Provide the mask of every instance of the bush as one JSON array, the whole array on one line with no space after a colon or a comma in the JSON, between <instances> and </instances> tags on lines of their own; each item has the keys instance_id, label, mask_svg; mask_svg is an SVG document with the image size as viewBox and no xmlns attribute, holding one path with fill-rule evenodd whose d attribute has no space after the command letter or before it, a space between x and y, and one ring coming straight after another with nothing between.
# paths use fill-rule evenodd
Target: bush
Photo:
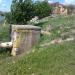
<instances>
[{"instance_id":1,"label":"bush","mask_svg":"<svg viewBox=\"0 0 75 75\"><path fill-rule=\"evenodd\" d=\"M11 12L6 15L7 20L9 23L20 24L26 24L27 22L28 21L32 18L34 17L34 7L32 2L31 1L31 0L26 1L28 0L23 1L25 0L14 0L16 1L13 0L11 7Z\"/></svg>"},{"instance_id":2,"label":"bush","mask_svg":"<svg viewBox=\"0 0 75 75\"><path fill-rule=\"evenodd\" d=\"M40 17L38 18L43 18L49 16L52 12L52 7L47 3L49 2L44 1L42 2L36 2L35 5L35 12L36 16Z\"/></svg>"},{"instance_id":3,"label":"bush","mask_svg":"<svg viewBox=\"0 0 75 75\"><path fill-rule=\"evenodd\" d=\"M6 18L8 22L8 23L15 24L25 24L28 23L26 22L30 20L35 16L39 16L37 17L42 18L48 16L49 16L52 10L52 8L48 3L48 2L44 1L40 2L37 2L33 3L32 0L13 0L12 3L11 8L11 12L6 14Z\"/></svg>"}]
</instances>

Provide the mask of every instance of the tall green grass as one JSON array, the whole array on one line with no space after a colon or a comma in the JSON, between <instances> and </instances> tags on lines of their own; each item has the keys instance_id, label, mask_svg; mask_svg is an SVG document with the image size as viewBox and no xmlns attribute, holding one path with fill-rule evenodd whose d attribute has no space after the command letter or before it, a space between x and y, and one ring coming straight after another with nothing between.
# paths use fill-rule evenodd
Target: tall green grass
<instances>
[{"instance_id":1,"label":"tall green grass","mask_svg":"<svg viewBox=\"0 0 75 75\"><path fill-rule=\"evenodd\" d=\"M9 42L10 40L10 33L9 28L10 30L10 25L8 23L4 23L4 21L3 21L1 22L0 23L0 43L5 42ZM10 49L6 48L0 48L0 60L4 59L8 57L9 57L10 53Z\"/></svg>"},{"instance_id":2,"label":"tall green grass","mask_svg":"<svg viewBox=\"0 0 75 75\"><path fill-rule=\"evenodd\" d=\"M7 23L1 22L0 25L0 41L3 42L9 41L10 31L9 33L10 25Z\"/></svg>"}]
</instances>

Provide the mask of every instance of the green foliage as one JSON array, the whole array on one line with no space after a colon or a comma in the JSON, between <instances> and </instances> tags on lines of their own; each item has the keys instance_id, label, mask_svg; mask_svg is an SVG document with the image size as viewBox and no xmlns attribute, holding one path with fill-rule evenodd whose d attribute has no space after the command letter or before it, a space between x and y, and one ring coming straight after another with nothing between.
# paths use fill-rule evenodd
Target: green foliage
<instances>
[{"instance_id":1,"label":"green foliage","mask_svg":"<svg viewBox=\"0 0 75 75\"><path fill-rule=\"evenodd\" d=\"M47 3L49 2L44 1L42 2L36 2L35 5L35 11L36 15L40 18L43 18L49 16L52 12L52 7Z\"/></svg>"},{"instance_id":2,"label":"green foliage","mask_svg":"<svg viewBox=\"0 0 75 75\"><path fill-rule=\"evenodd\" d=\"M4 22L2 23L0 23L0 42L3 42L10 41L10 37L9 39L10 35L9 28L9 24L5 24L4 26Z\"/></svg>"},{"instance_id":3,"label":"green foliage","mask_svg":"<svg viewBox=\"0 0 75 75\"><path fill-rule=\"evenodd\" d=\"M9 30L10 26L7 22L6 25L4 21L2 22L0 22L0 43L3 42L7 42L11 41L10 38L10 31ZM6 58L9 57L10 53L10 50L12 49L4 48L0 48L0 59Z\"/></svg>"},{"instance_id":4,"label":"green foliage","mask_svg":"<svg viewBox=\"0 0 75 75\"><path fill-rule=\"evenodd\" d=\"M6 16L7 19L9 19L7 20L9 23L14 23L14 24L26 24L28 20L29 21L31 18L34 17L34 7L33 7L33 4L31 0L14 0L12 1L12 5L11 5L11 13ZM8 20L9 20L9 21Z\"/></svg>"},{"instance_id":5,"label":"green foliage","mask_svg":"<svg viewBox=\"0 0 75 75\"><path fill-rule=\"evenodd\" d=\"M5 18L10 25L13 21L12 20L12 15L10 11L9 13L7 13L5 14Z\"/></svg>"},{"instance_id":6,"label":"green foliage","mask_svg":"<svg viewBox=\"0 0 75 75\"><path fill-rule=\"evenodd\" d=\"M9 23L14 24L12 23L17 24L25 24L28 23L26 22L30 20L35 16L39 16L37 17L42 18L48 16L49 16L52 10L52 7L48 4L49 3L45 1L33 3L32 0L13 0L12 3L11 8L11 12L6 14L6 18L8 22Z\"/></svg>"}]
</instances>

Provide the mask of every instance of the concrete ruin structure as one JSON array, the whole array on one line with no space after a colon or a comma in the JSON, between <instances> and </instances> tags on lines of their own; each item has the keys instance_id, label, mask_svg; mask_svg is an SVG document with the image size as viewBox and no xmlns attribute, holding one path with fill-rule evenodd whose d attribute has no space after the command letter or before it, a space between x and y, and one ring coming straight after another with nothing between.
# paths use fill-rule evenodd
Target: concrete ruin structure
<instances>
[{"instance_id":1,"label":"concrete ruin structure","mask_svg":"<svg viewBox=\"0 0 75 75\"><path fill-rule=\"evenodd\" d=\"M41 28L37 26L27 25L12 25L11 38L11 42L7 42L3 43L0 44L0 47L6 47L4 48L8 47L12 47L11 54L11 55L15 56L26 52L30 51L32 47L38 44L40 38Z\"/></svg>"},{"instance_id":2,"label":"concrete ruin structure","mask_svg":"<svg viewBox=\"0 0 75 75\"><path fill-rule=\"evenodd\" d=\"M38 42L40 38L41 28L36 26L28 25L12 25L12 32L11 37L12 35L11 40L13 44L13 46L11 54L14 56L18 54L20 54L24 52L27 52L28 50L32 50L31 49L34 45L38 44Z\"/></svg>"},{"instance_id":3,"label":"concrete ruin structure","mask_svg":"<svg viewBox=\"0 0 75 75\"><path fill-rule=\"evenodd\" d=\"M53 10L53 14L60 14L67 15L68 14L68 10L66 6L62 4L58 3L60 2L56 2L51 4L50 4L54 9Z\"/></svg>"}]
</instances>

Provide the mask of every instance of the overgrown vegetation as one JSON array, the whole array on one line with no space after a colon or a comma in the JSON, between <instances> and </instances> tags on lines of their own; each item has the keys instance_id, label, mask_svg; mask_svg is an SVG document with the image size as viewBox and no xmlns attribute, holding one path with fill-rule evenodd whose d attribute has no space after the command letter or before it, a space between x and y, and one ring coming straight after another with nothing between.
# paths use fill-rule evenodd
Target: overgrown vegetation
<instances>
[{"instance_id":1,"label":"overgrown vegetation","mask_svg":"<svg viewBox=\"0 0 75 75\"><path fill-rule=\"evenodd\" d=\"M32 0L13 0L12 3L11 8L11 12L10 12L6 14L6 18L8 22L9 23L18 24L22 24L20 25L28 23L26 22L30 20L35 16L39 16L37 17L42 18L48 16L49 16L52 11L52 7L49 5L47 1L35 2L34 4Z\"/></svg>"},{"instance_id":2,"label":"overgrown vegetation","mask_svg":"<svg viewBox=\"0 0 75 75\"><path fill-rule=\"evenodd\" d=\"M0 21L0 42L3 42L10 41L10 25L9 24L4 22L3 20L1 23Z\"/></svg>"},{"instance_id":3,"label":"overgrown vegetation","mask_svg":"<svg viewBox=\"0 0 75 75\"><path fill-rule=\"evenodd\" d=\"M39 17L39 18L43 18L49 16L50 16L50 15L52 12L52 6L49 5L48 2L44 1L42 2L36 2L35 5L35 15Z\"/></svg>"},{"instance_id":4,"label":"overgrown vegetation","mask_svg":"<svg viewBox=\"0 0 75 75\"><path fill-rule=\"evenodd\" d=\"M74 68L75 64L75 41L65 42L61 44L58 44L52 45L41 47L40 44L43 44L51 41L51 40L59 37L58 32L58 31L63 32L61 31L65 32L63 33L68 32L73 28L75 27L74 23L75 24L74 18L75 20L75 16L65 16L67 17L59 16L61 17L52 18L48 17L48 18L41 19L40 22L45 22L43 23L42 24L42 28L43 26L42 30L43 29L49 26L50 25L52 26L52 30L51 31L52 35L48 36L45 35L41 37L41 41L38 46L33 48L32 51L31 51L27 54L23 54L19 56L15 57L11 57L10 58L9 53L4 54L0 53L0 75L75 75L75 66ZM9 36L5 36L3 34L1 35L0 36L8 37ZM67 27L70 28L69 31L68 30L67 28L66 30ZM6 32L8 31L7 27L4 27L7 29ZM64 29L60 29L61 26ZM3 32L0 32L0 34L1 33ZM0 30L2 31L4 30Z\"/></svg>"},{"instance_id":5,"label":"overgrown vegetation","mask_svg":"<svg viewBox=\"0 0 75 75\"><path fill-rule=\"evenodd\" d=\"M60 44L48 45L42 47L41 45L47 43L48 43L53 40L57 38L61 38L65 39L69 37L75 37L75 16L57 16L54 18L50 18L50 15L52 8L48 5L46 1L33 3L31 0L13 0L12 6L11 7L11 11L10 13L6 13L6 18L8 22L7 24L5 23L1 23L0 26L0 40L1 42L10 41L9 37L10 37L9 31L9 27L8 23L21 24L26 24L27 22L28 21L35 16L39 16L40 20L36 21L37 23L38 24L32 23L35 25L41 26L43 30L47 30L45 29L49 27L49 24L52 27L50 31L48 31L52 34L50 36L48 35L42 35L40 41L39 45L38 46L33 48L32 51L28 52L27 54L23 54L19 56L13 57L10 56L10 51L9 53L8 49L1 49L0 52L0 75L75 75L75 39L74 41L66 42ZM67 36L61 36L62 33L67 33L67 32L69 33L65 35ZM47 17L45 16L49 16L49 17ZM42 17L46 17L46 18L45 18ZM44 18L43 19L42 19L40 18Z\"/></svg>"},{"instance_id":6,"label":"overgrown vegetation","mask_svg":"<svg viewBox=\"0 0 75 75\"><path fill-rule=\"evenodd\" d=\"M1 23L0 21L0 43L5 42L11 41L10 40L10 25L9 24L4 22L3 20ZM1 60L6 58L10 56L10 49L6 48L0 48L0 58Z\"/></svg>"}]
</instances>

